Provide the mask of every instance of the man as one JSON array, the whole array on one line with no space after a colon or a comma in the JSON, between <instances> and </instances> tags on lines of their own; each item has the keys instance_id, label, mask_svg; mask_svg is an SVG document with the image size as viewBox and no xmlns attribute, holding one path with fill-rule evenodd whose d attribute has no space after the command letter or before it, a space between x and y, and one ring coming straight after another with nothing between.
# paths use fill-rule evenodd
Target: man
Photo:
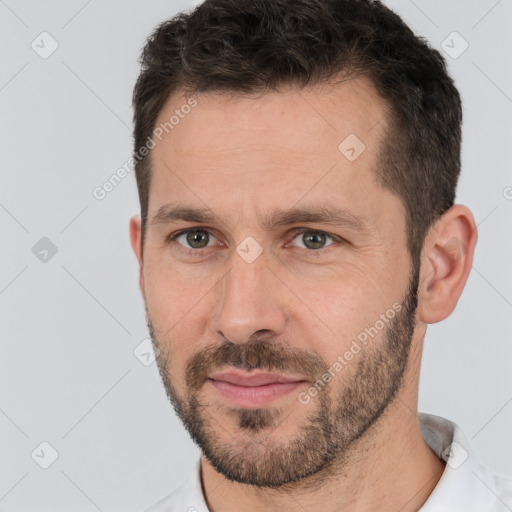
<instances>
[{"instance_id":1,"label":"man","mask_svg":"<svg viewBox=\"0 0 512 512\"><path fill-rule=\"evenodd\" d=\"M428 325L450 316L468 279L477 238L476 224L468 207L453 203L460 169L461 101L439 53L413 34L398 16L378 2L369 0L207 0L190 13L183 13L158 27L143 50L142 70L134 91L135 156L141 215L130 219L131 244L140 264L140 285L163 384L174 408L203 454L185 486L150 508L154 511L230 512L235 511L497 511L512 510L512 481L480 467L459 428L448 420L416 411L423 339Z\"/></svg>"}]
</instances>

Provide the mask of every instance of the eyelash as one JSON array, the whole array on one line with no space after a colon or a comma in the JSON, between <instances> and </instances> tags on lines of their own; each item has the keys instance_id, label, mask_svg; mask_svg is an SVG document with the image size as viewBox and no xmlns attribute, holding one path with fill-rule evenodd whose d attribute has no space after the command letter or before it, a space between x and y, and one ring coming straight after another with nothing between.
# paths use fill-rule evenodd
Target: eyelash
<instances>
[{"instance_id":1,"label":"eyelash","mask_svg":"<svg viewBox=\"0 0 512 512\"><path fill-rule=\"evenodd\" d=\"M333 235L323 231L309 228L298 228L292 232L292 240L304 233L309 232L318 234L319 233L325 235L334 242L342 243L346 241L339 236ZM185 229L168 235L165 240L165 245L167 246L177 238L182 235L192 231L204 231L210 234L213 234L207 229L199 226L197 227ZM318 249L311 249L296 247L296 249L300 249L307 252L309 256L318 257L326 254L332 249L336 247L336 243L333 243L325 247ZM176 242L180 247L180 249L190 255L196 256L200 254L204 255L207 253L206 249L211 249L211 247L207 247L202 249L194 249L188 248Z\"/></svg>"}]
</instances>

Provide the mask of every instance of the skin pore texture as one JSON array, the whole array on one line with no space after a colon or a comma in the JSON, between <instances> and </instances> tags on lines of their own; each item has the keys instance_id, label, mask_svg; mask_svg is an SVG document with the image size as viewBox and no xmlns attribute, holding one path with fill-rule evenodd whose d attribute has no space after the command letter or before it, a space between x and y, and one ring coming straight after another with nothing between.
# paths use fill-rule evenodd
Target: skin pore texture
<instances>
[{"instance_id":1,"label":"skin pore texture","mask_svg":"<svg viewBox=\"0 0 512 512\"><path fill-rule=\"evenodd\" d=\"M405 211L399 198L376 183L374 171L387 124L387 106L365 77L352 80L250 96L210 93L197 94L197 105L151 149L152 174L146 238L143 249L140 219L137 215L130 220L131 244L140 264L140 283L152 340L160 352L157 362L166 392L189 433L201 449L201 477L206 501L211 512L252 511L417 511L438 483L445 465L422 440L417 414L418 386L423 342L427 324L441 321L451 314L468 278L477 237L475 221L467 206L453 205L427 233L419 269L414 269L406 246ZM215 373L229 368L245 376L271 371L295 380L290 390L260 405L233 401L215 383ZM274 214L292 209L329 211L342 208L352 222L330 222L295 216L292 223L272 223ZM155 124L165 123L188 99L179 91L169 98ZM337 147L352 133L364 144L364 150L352 161ZM212 219L190 217L170 220L169 209L176 206L207 210ZM331 378L316 392L309 391L331 368ZM373 327L364 344L360 334ZM342 369L332 370L341 357Z\"/></svg>"}]
</instances>

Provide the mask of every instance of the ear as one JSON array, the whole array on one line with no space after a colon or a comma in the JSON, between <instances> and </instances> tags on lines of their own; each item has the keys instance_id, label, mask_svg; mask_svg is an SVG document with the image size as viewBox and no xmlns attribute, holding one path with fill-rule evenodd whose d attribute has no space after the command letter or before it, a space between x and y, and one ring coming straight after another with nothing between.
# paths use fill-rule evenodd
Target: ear
<instances>
[{"instance_id":1,"label":"ear","mask_svg":"<svg viewBox=\"0 0 512 512\"><path fill-rule=\"evenodd\" d=\"M141 223L141 219L139 215L134 215L130 220L130 224L129 228L130 232L130 240L133 251L138 261L139 265L139 286L144 298L145 298L144 286L143 267L142 237Z\"/></svg>"},{"instance_id":2,"label":"ear","mask_svg":"<svg viewBox=\"0 0 512 512\"><path fill-rule=\"evenodd\" d=\"M454 310L465 285L472 267L473 256L477 240L477 228L471 211L464 205L455 204L441 216L431 228L426 236L422 252L421 261L420 282L418 292L418 317L420 321L429 324L438 322L448 317Z\"/></svg>"}]
</instances>

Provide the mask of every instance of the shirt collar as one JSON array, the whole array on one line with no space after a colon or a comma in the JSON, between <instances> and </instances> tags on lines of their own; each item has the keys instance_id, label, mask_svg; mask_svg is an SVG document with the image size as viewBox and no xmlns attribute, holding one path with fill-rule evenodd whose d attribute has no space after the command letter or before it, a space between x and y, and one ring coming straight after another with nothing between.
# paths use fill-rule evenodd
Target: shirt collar
<instances>
[{"instance_id":1,"label":"shirt collar","mask_svg":"<svg viewBox=\"0 0 512 512\"><path fill-rule=\"evenodd\" d=\"M451 512L456 511L473 512L481 512L493 509L494 504L499 505L501 489L500 484L501 478L491 474L489 470L479 464L467 439L460 428L453 422L441 417L420 412L418 415L423 438L432 451L440 458L446 461L445 469L438 483L429 497L419 512Z\"/></svg>"}]
</instances>

